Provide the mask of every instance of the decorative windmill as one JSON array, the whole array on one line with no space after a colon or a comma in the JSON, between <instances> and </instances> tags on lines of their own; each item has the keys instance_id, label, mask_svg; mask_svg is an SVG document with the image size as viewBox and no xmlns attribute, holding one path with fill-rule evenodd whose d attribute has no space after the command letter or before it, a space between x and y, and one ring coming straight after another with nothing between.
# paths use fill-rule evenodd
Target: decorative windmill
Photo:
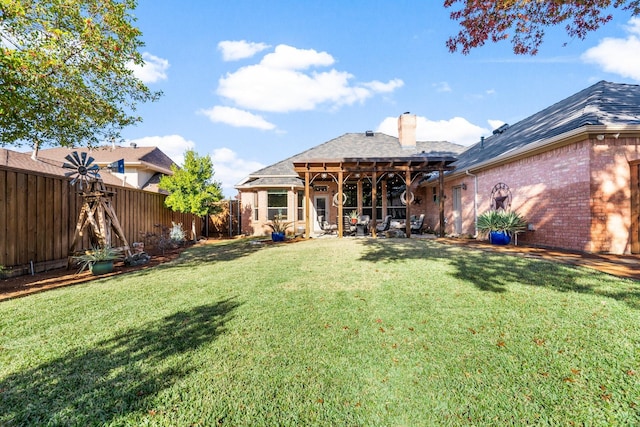
<instances>
[{"instance_id":1,"label":"decorative windmill","mask_svg":"<svg viewBox=\"0 0 640 427\"><path fill-rule=\"evenodd\" d=\"M72 170L64 175L73 178L70 184L74 187L78 183L78 188L84 200L70 248L73 254L76 245L82 237L84 230L90 227L93 236L98 246L103 247L109 246L111 241L111 231L113 230L118 238L120 238L124 245L121 249L125 251L131 258L131 251L111 203L111 199L114 193L106 190L99 173L99 166L93 163L94 159L85 152L78 153L75 151L65 157L68 162L63 163L63 168Z\"/></svg>"}]
</instances>

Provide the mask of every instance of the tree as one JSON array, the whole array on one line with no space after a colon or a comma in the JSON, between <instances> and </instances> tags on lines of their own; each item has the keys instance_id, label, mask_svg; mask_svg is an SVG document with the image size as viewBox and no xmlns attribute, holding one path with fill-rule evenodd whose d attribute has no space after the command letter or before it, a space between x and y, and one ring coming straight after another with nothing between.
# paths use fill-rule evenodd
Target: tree
<instances>
[{"instance_id":1,"label":"tree","mask_svg":"<svg viewBox=\"0 0 640 427\"><path fill-rule=\"evenodd\" d=\"M165 200L166 206L175 211L201 216L209 214L214 203L222 199L222 191L218 182L213 181L214 172L210 156L199 156L194 150L187 150L185 153L184 168L172 167L173 175L162 177L159 184L160 188L170 192L169 196ZM192 238L196 239L195 220L192 224Z\"/></svg>"},{"instance_id":2,"label":"tree","mask_svg":"<svg viewBox=\"0 0 640 427\"><path fill-rule=\"evenodd\" d=\"M613 15L605 10L612 7L630 11L633 16L640 14L640 0L559 0L551 1L529 0L500 0L494 1L472 0L444 0L445 9L461 3L465 6L461 9L450 13L451 19L459 21L463 29L455 36L449 38L446 44L452 53L460 49L463 54L468 54L472 48L482 46L489 39L494 42L511 38L514 53L535 55L543 40L545 27L566 23L565 28L568 36L584 39L589 32L594 31L611 20Z\"/></svg>"},{"instance_id":3,"label":"tree","mask_svg":"<svg viewBox=\"0 0 640 427\"><path fill-rule=\"evenodd\" d=\"M144 45L140 40L141 32L131 24L136 19L129 13L136 7L136 0L0 0L0 121L0 146L11 144L19 145L30 144L36 149L43 145L57 145L64 146L81 145L94 146L106 140L119 139L122 128L142 120L134 114L138 103L157 100L161 93L151 91L133 75L130 65L144 63L138 49Z\"/></svg>"}]
</instances>

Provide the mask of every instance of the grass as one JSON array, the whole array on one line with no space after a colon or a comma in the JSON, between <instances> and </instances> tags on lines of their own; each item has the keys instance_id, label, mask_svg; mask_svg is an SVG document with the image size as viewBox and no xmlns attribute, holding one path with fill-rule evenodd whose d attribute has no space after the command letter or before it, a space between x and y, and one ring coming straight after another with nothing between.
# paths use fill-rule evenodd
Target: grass
<instances>
[{"instance_id":1,"label":"grass","mask_svg":"<svg viewBox=\"0 0 640 427\"><path fill-rule=\"evenodd\" d=\"M0 303L0 425L197 425L264 426L577 425L635 425L640 421L640 283L554 263L452 247L417 239L322 239L292 244L262 245L243 240L191 248L177 262L125 275Z\"/></svg>"}]
</instances>

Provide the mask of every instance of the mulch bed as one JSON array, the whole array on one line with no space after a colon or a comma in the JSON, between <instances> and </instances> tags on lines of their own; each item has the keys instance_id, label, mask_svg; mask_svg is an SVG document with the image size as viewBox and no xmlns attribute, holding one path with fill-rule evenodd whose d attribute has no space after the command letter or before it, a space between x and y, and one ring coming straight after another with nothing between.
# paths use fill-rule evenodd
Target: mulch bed
<instances>
[{"instance_id":1,"label":"mulch bed","mask_svg":"<svg viewBox=\"0 0 640 427\"><path fill-rule=\"evenodd\" d=\"M127 266L122 262L116 262L112 273L96 276L92 275L89 271L84 271L78 274L76 266L69 269L64 268L52 270L31 275L25 275L4 279L0 279L0 301L25 296L33 293L40 292L56 288L78 284L107 277L114 276L133 271L137 271L154 267L158 265L178 258L180 254L187 247L180 247L178 248L166 250L163 254L150 254L151 258L146 264L135 266Z\"/></svg>"}]
</instances>

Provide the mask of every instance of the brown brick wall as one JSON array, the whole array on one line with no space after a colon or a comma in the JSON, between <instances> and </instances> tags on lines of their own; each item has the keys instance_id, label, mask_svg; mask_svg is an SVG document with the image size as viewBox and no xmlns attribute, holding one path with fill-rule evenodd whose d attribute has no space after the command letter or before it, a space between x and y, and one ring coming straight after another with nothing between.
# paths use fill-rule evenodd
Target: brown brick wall
<instances>
[{"instance_id":1,"label":"brown brick wall","mask_svg":"<svg viewBox=\"0 0 640 427\"><path fill-rule=\"evenodd\" d=\"M500 182L508 185L512 194L512 204L511 209L523 215L535 230L520 234L518 241L530 244L592 252L629 253L631 242L630 163L640 161L640 138L615 138L608 136L602 141L594 139L581 141L524 158L477 173L478 185L478 216L490 208L492 187ZM453 187L465 184L467 189L462 191L463 233L473 235L475 231L473 218L474 176L458 175L457 179L446 182L445 189L446 233L454 233L453 199ZM427 217L429 222L437 225L438 206L429 198ZM425 188L426 193L431 194L431 188Z\"/></svg>"}]
</instances>

